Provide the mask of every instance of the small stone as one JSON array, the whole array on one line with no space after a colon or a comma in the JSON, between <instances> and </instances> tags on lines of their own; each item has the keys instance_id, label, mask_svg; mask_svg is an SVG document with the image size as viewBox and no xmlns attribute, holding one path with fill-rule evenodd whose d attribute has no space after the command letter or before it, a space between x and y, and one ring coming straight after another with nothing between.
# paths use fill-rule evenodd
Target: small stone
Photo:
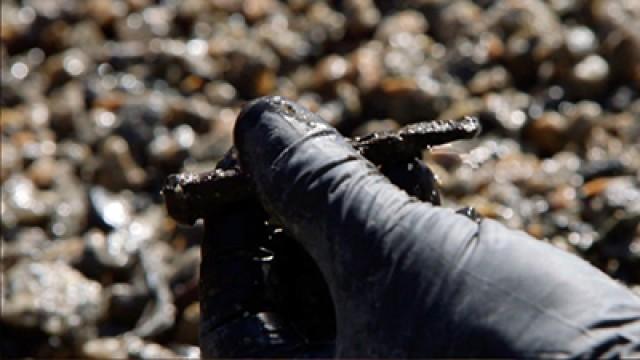
<instances>
[{"instance_id":1,"label":"small stone","mask_svg":"<svg viewBox=\"0 0 640 360\"><path fill-rule=\"evenodd\" d=\"M102 222L106 225L113 228L120 228L128 225L131 221L133 216L134 208L132 203L131 194L127 192L120 194L112 193L101 187L94 187L90 190L89 195L92 206Z\"/></svg>"},{"instance_id":2,"label":"small stone","mask_svg":"<svg viewBox=\"0 0 640 360\"><path fill-rule=\"evenodd\" d=\"M367 92L378 86L384 75L384 70L381 57L382 57L381 50L374 46L364 46L359 48L352 54L351 59L356 75L356 82L360 91Z\"/></svg>"},{"instance_id":3,"label":"small stone","mask_svg":"<svg viewBox=\"0 0 640 360\"><path fill-rule=\"evenodd\" d=\"M247 0L242 3L242 12L246 19L251 23L257 22L262 19L269 14L274 12L277 10L278 4L275 0Z\"/></svg>"},{"instance_id":4,"label":"small stone","mask_svg":"<svg viewBox=\"0 0 640 360\"><path fill-rule=\"evenodd\" d=\"M509 73L502 67L498 66L488 70L478 72L469 82L468 87L471 92L476 95L480 95L492 91L500 90L507 86L510 82Z\"/></svg>"},{"instance_id":5,"label":"small stone","mask_svg":"<svg viewBox=\"0 0 640 360\"><path fill-rule=\"evenodd\" d=\"M91 339L82 345L82 355L90 359L109 359L107 358L123 359L127 358L129 354L126 348L121 340L117 338L98 338L96 339Z\"/></svg>"},{"instance_id":6,"label":"small stone","mask_svg":"<svg viewBox=\"0 0 640 360\"><path fill-rule=\"evenodd\" d=\"M200 305L198 302L194 302L186 307L183 312L181 320L178 324L178 336L177 340L183 343L192 344L198 344L200 323Z\"/></svg>"},{"instance_id":7,"label":"small stone","mask_svg":"<svg viewBox=\"0 0 640 360\"><path fill-rule=\"evenodd\" d=\"M422 34L426 32L428 28L428 22L422 14L413 10L405 10L385 18L376 31L375 38L376 38L382 41L388 41L392 35L399 33L403 33Z\"/></svg>"},{"instance_id":8,"label":"small stone","mask_svg":"<svg viewBox=\"0 0 640 360\"><path fill-rule=\"evenodd\" d=\"M22 166L22 159L19 153L14 145L12 144L3 136L0 142L1 150L0 148L0 153L2 157L2 161L0 161L0 182L2 182L16 172L21 170Z\"/></svg>"},{"instance_id":9,"label":"small stone","mask_svg":"<svg viewBox=\"0 0 640 360\"><path fill-rule=\"evenodd\" d=\"M354 34L362 34L374 29L376 25L380 22L381 15L374 1L370 0L346 0L343 6L347 20L349 31Z\"/></svg>"},{"instance_id":10,"label":"small stone","mask_svg":"<svg viewBox=\"0 0 640 360\"><path fill-rule=\"evenodd\" d=\"M80 273L62 262L35 262L23 261L10 269L3 284L3 302L2 314L3 320L9 323L27 327L36 327L49 334L56 335L62 335L91 324L95 324L104 311L104 305L102 301L102 288L97 282L87 279Z\"/></svg>"},{"instance_id":11,"label":"small stone","mask_svg":"<svg viewBox=\"0 0 640 360\"><path fill-rule=\"evenodd\" d=\"M611 180L610 178L597 178L586 183L581 187L581 191L582 195L588 198L591 197L596 196L602 193L607 187Z\"/></svg>"},{"instance_id":12,"label":"small stone","mask_svg":"<svg viewBox=\"0 0 640 360\"><path fill-rule=\"evenodd\" d=\"M606 89L606 85L609 79L610 70L607 61L597 55L590 55L573 67L572 74L573 93L579 97L592 97L601 93Z\"/></svg>"},{"instance_id":13,"label":"small stone","mask_svg":"<svg viewBox=\"0 0 640 360\"><path fill-rule=\"evenodd\" d=\"M27 170L27 174L31 179L39 188L43 189L50 188L53 183L53 178L56 172L56 163L54 159L49 157L45 157L36 160Z\"/></svg>"},{"instance_id":14,"label":"small stone","mask_svg":"<svg viewBox=\"0 0 640 360\"><path fill-rule=\"evenodd\" d=\"M142 186L146 179L146 175L143 169L138 166L133 157L130 151L129 144L122 138L118 136L111 136L103 142L101 149L101 163L97 171L96 177L98 182L109 189L116 190L127 188L136 188Z\"/></svg>"},{"instance_id":15,"label":"small stone","mask_svg":"<svg viewBox=\"0 0 640 360\"><path fill-rule=\"evenodd\" d=\"M316 67L315 78L315 86L318 88L331 84L349 77L352 73L351 65L344 57L337 55L330 55L320 61Z\"/></svg>"},{"instance_id":16,"label":"small stone","mask_svg":"<svg viewBox=\"0 0 640 360\"><path fill-rule=\"evenodd\" d=\"M555 210L560 209L571 209L578 206L577 192L574 187L568 186L562 186L554 191L548 195L548 201L551 208Z\"/></svg>"},{"instance_id":17,"label":"small stone","mask_svg":"<svg viewBox=\"0 0 640 360\"><path fill-rule=\"evenodd\" d=\"M570 53L577 58L581 58L593 52L597 46L597 40L595 34L588 27L582 26L577 26L568 30L566 36L566 45Z\"/></svg>"},{"instance_id":18,"label":"small stone","mask_svg":"<svg viewBox=\"0 0 640 360\"><path fill-rule=\"evenodd\" d=\"M4 205L8 207L17 222L22 225L43 225L51 214L52 202L43 197L43 193L39 191L33 182L28 178L20 174L16 174L7 179L2 185L2 196Z\"/></svg>"},{"instance_id":19,"label":"small stone","mask_svg":"<svg viewBox=\"0 0 640 360\"><path fill-rule=\"evenodd\" d=\"M556 112L547 112L538 118L533 120L524 130L525 138L544 154L553 154L563 149L566 143L567 137L567 132L570 124L567 118Z\"/></svg>"}]
</instances>

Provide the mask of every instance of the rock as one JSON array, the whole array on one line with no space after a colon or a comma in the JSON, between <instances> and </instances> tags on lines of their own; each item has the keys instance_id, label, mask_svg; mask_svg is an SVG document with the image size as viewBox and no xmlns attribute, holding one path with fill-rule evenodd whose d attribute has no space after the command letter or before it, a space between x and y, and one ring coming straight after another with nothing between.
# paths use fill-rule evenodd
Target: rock
<instances>
[{"instance_id":1,"label":"rock","mask_svg":"<svg viewBox=\"0 0 640 360\"><path fill-rule=\"evenodd\" d=\"M367 33L375 28L379 23L381 16L380 12L376 6L375 2L371 0L346 0L343 5L343 9L347 22L348 32L356 36Z\"/></svg>"},{"instance_id":2,"label":"rock","mask_svg":"<svg viewBox=\"0 0 640 360\"><path fill-rule=\"evenodd\" d=\"M156 343L147 342L136 336L130 335L126 335L118 337L106 337L93 339L82 345L82 355L91 359L118 358L155 359L164 358L176 358L179 356L172 351Z\"/></svg>"},{"instance_id":3,"label":"rock","mask_svg":"<svg viewBox=\"0 0 640 360\"><path fill-rule=\"evenodd\" d=\"M15 146L14 146L3 136L0 144L1 148L2 160L0 163L0 182L2 182L13 174L21 170L23 165L22 163L22 159Z\"/></svg>"},{"instance_id":4,"label":"rock","mask_svg":"<svg viewBox=\"0 0 640 360\"><path fill-rule=\"evenodd\" d=\"M55 174L56 163L54 159L49 157L45 157L36 160L27 170L28 175L35 185L42 189L51 188Z\"/></svg>"},{"instance_id":5,"label":"rock","mask_svg":"<svg viewBox=\"0 0 640 360\"><path fill-rule=\"evenodd\" d=\"M135 160L128 144L122 137L116 136L111 136L103 141L101 148L101 163L98 168L96 174L96 181L111 190L118 190L126 188L136 188L142 186L146 180L146 175L143 169L139 167Z\"/></svg>"},{"instance_id":6,"label":"rock","mask_svg":"<svg viewBox=\"0 0 640 360\"><path fill-rule=\"evenodd\" d=\"M607 176L617 176L624 175L627 171L624 165L621 161L617 159L609 160L594 161L584 164L579 170L579 172L582 176L585 182L588 182L596 178Z\"/></svg>"},{"instance_id":7,"label":"rock","mask_svg":"<svg viewBox=\"0 0 640 360\"><path fill-rule=\"evenodd\" d=\"M583 58L592 53L597 49L598 43L596 36L587 26L576 26L569 29L566 33L566 39L565 41L567 49L572 56L578 59Z\"/></svg>"},{"instance_id":8,"label":"rock","mask_svg":"<svg viewBox=\"0 0 640 360\"><path fill-rule=\"evenodd\" d=\"M182 343L198 345L199 339L200 317L200 308L198 302L194 302L185 308L185 310L183 311L181 319L177 326L177 330L178 334L177 340Z\"/></svg>"},{"instance_id":9,"label":"rock","mask_svg":"<svg viewBox=\"0 0 640 360\"><path fill-rule=\"evenodd\" d=\"M315 87L321 90L327 86L334 84L339 81L346 79L354 73L350 63L344 58L338 55L331 55L319 61L315 71Z\"/></svg>"},{"instance_id":10,"label":"rock","mask_svg":"<svg viewBox=\"0 0 640 360\"><path fill-rule=\"evenodd\" d=\"M95 323L102 315L104 311L102 300L102 287L97 283L87 279L81 274L62 262L31 262L25 261L16 265L9 270L6 277L6 281L3 285L3 299L2 318L9 323L25 327L37 327L49 334L62 335Z\"/></svg>"},{"instance_id":11,"label":"rock","mask_svg":"<svg viewBox=\"0 0 640 360\"><path fill-rule=\"evenodd\" d=\"M553 154L563 149L567 141L567 132L570 124L567 118L556 112L547 112L538 118L533 120L524 130L525 139L529 140L542 154Z\"/></svg>"},{"instance_id":12,"label":"rock","mask_svg":"<svg viewBox=\"0 0 640 360\"><path fill-rule=\"evenodd\" d=\"M17 174L4 181L2 188L2 197L5 205L15 218L14 220L17 224L24 225L40 225L44 224L50 215L51 211L53 205L50 200L45 198L43 193L39 191L31 180L21 175ZM3 217L3 223L7 225Z\"/></svg>"},{"instance_id":13,"label":"rock","mask_svg":"<svg viewBox=\"0 0 640 360\"><path fill-rule=\"evenodd\" d=\"M596 97L602 94L606 91L610 74L609 64L601 57L597 55L590 55L575 65L572 70L571 77L571 95L578 98L591 97Z\"/></svg>"},{"instance_id":14,"label":"rock","mask_svg":"<svg viewBox=\"0 0 640 360\"><path fill-rule=\"evenodd\" d=\"M426 32L428 28L428 22L421 13L413 10L405 10L397 13L384 19L376 31L375 38L382 41L388 41L393 34L400 33L404 33L421 34Z\"/></svg>"},{"instance_id":15,"label":"rock","mask_svg":"<svg viewBox=\"0 0 640 360\"><path fill-rule=\"evenodd\" d=\"M93 187L89 192L89 196L93 210L101 223L111 228L120 228L129 224L132 220L135 209L133 203L133 195L129 192L124 192L119 194L110 192L104 188L100 187Z\"/></svg>"}]
</instances>

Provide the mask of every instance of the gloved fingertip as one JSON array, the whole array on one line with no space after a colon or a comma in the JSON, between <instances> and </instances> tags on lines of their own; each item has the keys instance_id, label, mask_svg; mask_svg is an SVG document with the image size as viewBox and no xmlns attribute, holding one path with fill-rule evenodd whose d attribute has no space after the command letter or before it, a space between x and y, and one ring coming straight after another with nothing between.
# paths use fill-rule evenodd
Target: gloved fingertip
<instances>
[{"instance_id":1,"label":"gloved fingertip","mask_svg":"<svg viewBox=\"0 0 640 360\"><path fill-rule=\"evenodd\" d=\"M269 96L256 99L245 105L238 117L234 130L234 143L238 150L241 163L251 172L254 167L268 167L278 155L290 145L307 134L319 128L331 128L328 124L317 115L296 103L280 96Z\"/></svg>"},{"instance_id":2,"label":"gloved fingertip","mask_svg":"<svg viewBox=\"0 0 640 360\"><path fill-rule=\"evenodd\" d=\"M254 100L244 105L236 121L233 133L234 141L236 147L243 147L245 135L249 134L255 129L262 114L266 111L270 101L269 102L270 97L263 97Z\"/></svg>"}]
</instances>

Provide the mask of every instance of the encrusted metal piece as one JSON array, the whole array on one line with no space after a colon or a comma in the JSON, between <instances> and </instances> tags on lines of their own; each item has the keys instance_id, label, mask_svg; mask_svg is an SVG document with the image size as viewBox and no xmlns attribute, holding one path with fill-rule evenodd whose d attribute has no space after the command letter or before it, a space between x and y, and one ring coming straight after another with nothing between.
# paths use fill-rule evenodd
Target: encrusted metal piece
<instances>
[{"instance_id":1,"label":"encrusted metal piece","mask_svg":"<svg viewBox=\"0 0 640 360\"><path fill-rule=\"evenodd\" d=\"M169 176L163 189L163 193L169 214L180 223L190 224L212 212L223 210L227 205L249 199L255 195L252 183L240 167L235 149L232 148L214 170L198 174L190 173L176 174ZM353 147L365 157L377 165L400 164L409 163L428 147L444 144L452 141L472 138L480 132L480 123L475 117L466 117L459 120L440 120L411 124L393 132L377 132L349 140Z\"/></svg>"}]
</instances>

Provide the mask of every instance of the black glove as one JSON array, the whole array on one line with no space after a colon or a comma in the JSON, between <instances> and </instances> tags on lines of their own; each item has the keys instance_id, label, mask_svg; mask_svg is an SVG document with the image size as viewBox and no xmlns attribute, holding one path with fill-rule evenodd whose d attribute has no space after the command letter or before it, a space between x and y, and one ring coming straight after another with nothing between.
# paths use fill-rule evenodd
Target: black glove
<instances>
[{"instance_id":1,"label":"black glove","mask_svg":"<svg viewBox=\"0 0 640 360\"><path fill-rule=\"evenodd\" d=\"M248 105L238 119L234 136L243 169L250 174L264 208L288 229L318 265L329 287L335 308L337 321L336 350L339 357L457 357L570 356L629 355L640 340L640 300L627 289L582 260L518 231L511 230L492 220L473 221L450 210L418 201L392 184L368 161L362 157L331 127L315 115L295 104L277 97L259 99Z\"/></svg>"}]
</instances>

